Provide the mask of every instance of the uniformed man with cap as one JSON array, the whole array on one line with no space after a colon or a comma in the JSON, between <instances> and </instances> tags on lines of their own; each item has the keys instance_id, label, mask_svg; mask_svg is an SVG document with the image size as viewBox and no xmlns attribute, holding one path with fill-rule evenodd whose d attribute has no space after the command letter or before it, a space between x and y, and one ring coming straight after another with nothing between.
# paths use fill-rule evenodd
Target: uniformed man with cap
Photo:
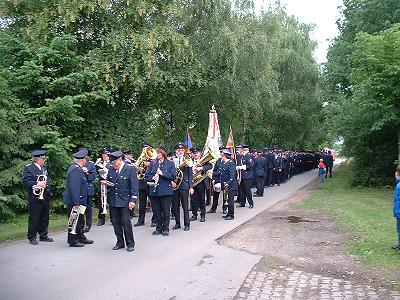
<instances>
[{"instance_id":1,"label":"uniformed man with cap","mask_svg":"<svg viewBox=\"0 0 400 300\"><path fill-rule=\"evenodd\" d=\"M47 172L47 167L45 166L46 150L39 150L32 152L32 163L25 166L23 171L22 182L24 187L28 193L29 216L28 225L28 232L27 237L32 245L38 245L37 237L37 233L39 233L39 240L45 242L53 242L53 239L48 236L49 214L49 203L51 196L51 180Z\"/></svg>"},{"instance_id":2,"label":"uniformed man with cap","mask_svg":"<svg viewBox=\"0 0 400 300\"><path fill-rule=\"evenodd\" d=\"M210 184L209 176L208 176L194 187L193 186L194 191L193 196L192 217L189 220L193 221L197 220L198 208L200 208L200 222L205 222L206 207L205 198L205 193ZM192 147L191 151L193 154L193 170L194 174L198 174L201 172L206 172L212 169L212 164L208 162L201 166L196 166L197 162L201 159L202 154L201 150L197 147Z\"/></svg>"},{"instance_id":3,"label":"uniformed man with cap","mask_svg":"<svg viewBox=\"0 0 400 300\"><path fill-rule=\"evenodd\" d=\"M74 162L69 166L66 177L65 189L63 199L64 203L67 204L67 216L69 217L73 208L77 206L87 206L87 196L88 192L87 183L87 178L83 169L83 168L87 163L88 150L82 147L79 151L73 154ZM76 229L76 234L71 234L71 230L69 228L67 241L70 247L82 247L86 244L92 244L93 240L88 240L84 234L84 216L79 213Z\"/></svg>"},{"instance_id":4,"label":"uniformed man with cap","mask_svg":"<svg viewBox=\"0 0 400 300\"><path fill-rule=\"evenodd\" d=\"M167 159L167 149L163 146L159 146L157 150L157 159L151 163L146 173L146 180L150 186L149 192L156 223L156 229L153 233L153 235L159 235L168 236L169 234L170 213L173 191L171 180L172 181L176 179L176 170L174 162Z\"/></svg>"},{"instance_id":5,"label":"uniformed man with cap","mask_svg":"<svg viewBox=\"0 0 400 300\"><path fill-rule=\"evenodd\" d=\"M97 159L95 164L97 171L99 175L99 183L98 187L99 195L101 194L101 189L100 182L102 179L106 179L108 170L108 168L110 165L109 159L109 155L111 152L110 148L106 147L105 147L101 149L101 158ZM105 214L103 214L104 208L103 208L101 199L99 196L98 209L99 209L98 216L98 220L97 226L101 226L105 224Z\"/></svg>"},{"instance_id":6,"label":"uniformed man with cap","mask_svg":"<svg viewBox=\"0 0 400 300\"><path fill-rule=\"evenodd\" d=\"M241 181L239 186L240 204L238 207L244 207L246 203L246 198L249 203L249 208L253 208L254 204L251 191L252 183L254 176L254 160L249 152L249 146L244 144L242 146L242 153L241 165L237 166L237 170L241 173Z\"/></svg>"},{"instance_id":7,"label":"uniformed man with cap","mask_svg":"<svg viewBox=\"0 0 400 300\"><path fill-rule=\"evenodd\" d=\"M184 230L186 231L190 230L189 207L189 194L192 195L194 191L193 188L193 172L190 164L180 168L180 170L182 173L182 178L181 183L176 190L176 184L173 180L172 185L175 190L172 201L172 208L174 213L176 225L172 229L177 229L181 228L180 217L180 206L182 206L183 213L184 217ZM185 157L185 147L182 142L178 142L175 148L175 152L176 156L174 159L174 163L177 169L185 160L189 159Z\"/></svg>"},{"instance_id":8,"label":"uniformed man with cap","mask_svg":"<svg viewBox=\"0 0 400 300\"><path fill-rule=\"evenodd\" d=\"M218 205L220 192L223 188L221 185L221 177L222 159L224 147L219 147L219 149L221 157L217 159L214 166L212 176L212 181L214 188L213 195L213 199L212 206L208 213L216 213L216 212ZM226 214L226 208L223 202L223 213Z\"/></svg>"},{"instance_id":9,"label":"uniformed man with cap","mask_svg":"<svg viewBox=\"0 0 400 300\"><path fill-rule=\"evenodd\" d=\"M232 154L230 149L223 149L223 155L221 159L222 160L221 173L221 182L222 190L227 193L227 197L228 213L222 217L226 220L234 220L234 196L238 188L237 181L237 175L236 166L231 157Z\"/></svg>"},{"instance_id":10,"label":"uniformed man with cap","mask_svg":"<svg viewBox=\"0 0 400 300\"><path fill-rule=\"evenodd\" d=\"M114 232L118 241L112 250L116 250L121 249L127 246L127 251L130 252L134 250L135 243L133 235L132 225L130 219L130 212L135 206L138 193L138 181L136 169L134 166L125 163L122 158L123 153L120 151L115 151L110 154L110 161L111 165L108 169L107 180L113 184L112 186L108 186L107 193L107 199L109 204Z\"/></svg>"},{"instance_id":11,"label":"uniformed man with cap","mask_svg":"<svg viewBox=\"0 0 400 300\"><path fill-rule=\"evenodd\" d=\"M264 192L264 186L266 174L268 168L266 159L262 156L262 151L263 150L259 149L255 151L255 155L254 162L255 163L254 172L255 178L256 192L254 196L258 197L262 197Z\"/></svg>"}]
</instances>

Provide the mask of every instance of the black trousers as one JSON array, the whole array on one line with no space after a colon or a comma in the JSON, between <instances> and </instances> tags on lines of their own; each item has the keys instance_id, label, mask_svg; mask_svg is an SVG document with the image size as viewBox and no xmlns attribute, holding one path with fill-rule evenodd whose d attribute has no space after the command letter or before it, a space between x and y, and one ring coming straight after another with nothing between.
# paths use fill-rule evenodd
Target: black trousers
<instances>
[{"instance_id":1,"label":"black trousers","mask_svg":"<svg viewBox=\"0 0 400 300\"><path fill-rule=\"evenodd\" d=\"M87 227L91 227L92 226L92 222L93 206L93 196L91 195L89 196L88 194L87 199L87 206L85 212L85 223Z\"/></svg>"},{"instance_id":2,"label":"black trousers","mask_svg":"<svg viewBox=\"0 0 400 300\"><path fill-rule=\"evenodd\" d=\"M179 189L175 191L172 200L172 209L174 213L175 219L175 223L180 226L180 206L182 205L183 212L184 216L184 226L190 226L189 213L189 201L188 199L189 195L189 191L187 190L183 190Z\"/></svg>"},{"instance_id":3,"label":"black trousers","mask_svg":"<svg viewBox=\"0 0 400 300\"><path fill-rule=\"evenodd\" d=\"M227 200L228 211L227 216L231 216L234 217L234 197L236 193L237 192L233 190L229 190L228 193L228 202Z\"/></svg>"},{"instance_id":4,"label":"black trousers","mask_svg":"<svg viewBox=\"0 0 400 300\"><path fill-rule=\"evenodd\" d=\"M214 190L213 194L213 198L212 205L211 209L214 210L216 210L218 206L218 204L220 192L215 192Z\"/></svg>"},{"instance_id":5,"label":"black trousers","mask_svg":"<svg viewBox=\"0 0 400 300\"><path fill-rule=\"evenodd\" d=\"M70 234L71 230L68 229L68 233L67 240L68 244L75 244L81 241L87 240L84 234L84 225L85 223L84 216L83 214L79 214L78 220L76 228L76 234ZM74 205L68 205L67 208L67 215L68 219L69 219L73 206Z\"/></svg>"},{"instance_id":6,"label":"black trousers","mask_svg":"<svg viewBox=\"0 0 400 300\"><path fill-rule=\"evenodd\" d=\"M325 178L327 178L328 174L329 171L330 177L331 179L332 177L332 166L326 166Z\"/></svg>"},{"instance_id":7,"label":"black trousers","mask_svg":"<svg viewBox=\"0 0 400 300\"><path fill-rule=\"evenodd\" d=\"M127 207L110 207L111 214L112 218L112 223L117 240L118 245L126 246L135 245L133 234L132 225L130 219L130 209ZM125 237L125 242L123 241Z\"/></svg>"},{"instance_id":8,"label":"black trousers","mask_svg":"<svg viewBox=\"0 0 400 300\"><path fill-rule=\"evenodd\" d=\"M172 199L172 195L167 195L169 196L152 196L150 197L152 204L153 212L155 219L156 226L156 230L159 232L163 232L164 231L169 232L170 216L170 212Z\"/></svg>"},{"instance_id":9,"label":"black trousers","mask_svg":"<svg viewBox=\"0 0 400 300\"><path fill-rule=\"evenodd\" d=\"M206 189L205 196L206 194L206 205L210 205L211 203L211 191L210 189Z\"/></svg>"},{"instance_id":10,"label":"black trousers","mask_svg":"<svg viewBox=\"0 0 400 300\"><path fill-rule=\"evenodd\" d=\"M265 179L264 181L264 176L257 176L255 179L256 183L256 187L257 191L256 190L256 195L261 196L263 196L264 190L264 185Z\"/></svg>"},{"instance_id":11,"label":"black trousers","mask_svg":"<svg viewBox=\"0 0 400 300\"><path fill-rule=\"evenodd\" d=\"M239 188L239 194L242 194L242 196L240 204L243 206L246 204L246 198L249 204L250 205L254 205L254 203L252 197L251 189L252 183L252 179L242 179Z\"/></svg>"},{"instance_id":12,"label":"black trousers","mask_svg":"<svg viewBox=\"0 0 400 300\"><path fill-rule=\"evenodd\" d=\"M267 185L270 186L273 182L273 168L269 168L268 170L267 177Z\"/></svg>"},{"instance_id":13,"label":"black trousers","mask_svg":"<svg viewBox=\"0 0 400 300\"><path fill-rule=\"evenodd\" d=\"M143 223L145 222L145 218L147 201L147 194L148 196L147 190L142 190L141 188L139 191L139 214L138 223Z\"/></svg>"},{"instance_id":14,"label":"black trousers","mask_svg":"<svg viewBox=\"0 0 400 300\"><path fill-rule=\"evenodd\" d=\"M192 198L193 199L192 206L192 214L197 217L198 212L198 208L200 208L200 214L201 216L205 216L206 212L205 197L205 192L206 190L203 182L202 182L197 185L193 187L194 191Z\"/></svg>"},{"instance_id":15,"label":"black trousers","mask_svg":"<svg viewBox=\"0 0 400 300\"><path fill-rule=\"evenodd\" d=\"M29 201L29 211L28 228L28 232L27 236L29 240L35 239L39 232L40 238L44 238L48 236L49 214L49 200L44 199L44 200L35 199Z\"/></svg>"},{"instance_id":16,"label":"black trousers","mask_svg":"<svg viewBox=\"0 0 400 300\"><path fill-rule=\"evenodd\" d=\"M273 173L274 181L273 179L274 184L276 184L280 185L280 178L281 174L280 176L281 172L278 170L274 170Z\"/></svg>"}]
</instances>

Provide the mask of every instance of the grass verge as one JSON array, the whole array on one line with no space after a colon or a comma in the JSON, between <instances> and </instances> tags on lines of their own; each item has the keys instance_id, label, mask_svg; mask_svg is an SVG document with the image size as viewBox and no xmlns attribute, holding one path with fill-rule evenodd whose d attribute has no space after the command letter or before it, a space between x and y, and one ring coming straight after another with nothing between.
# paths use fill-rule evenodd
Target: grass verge
<instances>
[{"instance_id":1,"label":"grass verge","mask_svg":"<svg viewBox=\"0 0 400 300\"><path fill-rule=\"evenodd\" d=\"M22 214L10 220L6 223L0 223L0 243L12 240L23 238L27 236L28 218L28 214ZM49 232L50 232L62 229L66 229L67 225L67 219L65 215L50 215L49 228Z\"/></svg>"},{"instance_id":2,"label":"grass verge","mask_svg":"<svg viewBox=\"0 0 400 300\"><path fill-rule=\"evenodd\" d=\"M393 197L393 189L383 188L363 189L350 186L350 173L349 166L346 164L337 168L332 179L328 178L324 183L320 183L315 191L301 203L299 204L299 208L313 209L320 211L329 213L340 225L352 233L352 237L348 242L348 249L353 254L364 264L371 267L379 267L389 271L389 276L398 283L399 279L398 271L400 267L400 253L390 248L397 243L396 223L392 213Z\"/></svg>"}]
</instances>

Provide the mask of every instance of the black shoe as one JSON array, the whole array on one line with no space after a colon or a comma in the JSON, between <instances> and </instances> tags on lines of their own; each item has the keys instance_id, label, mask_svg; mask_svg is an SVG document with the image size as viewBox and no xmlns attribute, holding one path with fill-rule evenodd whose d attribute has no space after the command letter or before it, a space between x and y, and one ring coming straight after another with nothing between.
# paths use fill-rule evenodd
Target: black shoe
<instances>
[{"instance_id":1,"label":"black shoe","mask_svg":"<svg viewBox=\"0 0 400 300\"><path fill-rule=\"evenodd\" d=\"M154 230L152 234L155 235L159 235L162 233L156 230L155 231Z\"/></svg>"},{"instance_id":2,"label":"black shoe","mask_svg":"<svg viewBox=\"0 0 400 300\"><path fill-rule=\"evenodd\" d=\"M163 231L162 234L164 236L169 236L169 231Z\"/></svg>"},{"instance_id":3,"label":"black shoe","mask_svg":"<svg viewBox=\"0 0 400 300\"><path fill-rule=\"evenodd\" d=\"M240 205L242 204L236 206L237 208L241 207L245 207L245 205Z\"/></svg>"},{"instance_id":4,"label":"black shoe","mask_svg":"<svg viewBox=\"0 0 400 300\"><path fill-rule=\"evenodd\" d=\"M118 244L117 244L111 249L114 250L118 250L124 248L124 245Z\"/></svg>"},{"instance_id":5,"label":"black shoe","mask_svg":"<svg viewBox=\"0 0 400 300\"><path fill-rule=\"evenodd\" d=\"M37 239L31 239L30 242L30 244L34 245L38 245L38 243Z\"/></svg>"},{"instance_id":6,"label":"black shoe","mask_svg":"<svg viewBox=\"0 0 400 300\"><path fill-rule=\"evenodd\" d=\"M40 238L40 241L47 242L53 242L54 240L52 238L48 237L47 237Z\"/></svg>"},{"instance_id":7,"label":"black shoe","mask_svg":"<svg viewBox=\"0 0 400 300\"><path fill-rule=\"evenodd\" d=\"M184 231L189 231L190 229L190 227L189 226L185 226L184 229Z\"/></svg>"},{"instance_id":8,"label":"black shoe","mask_svg":"<svg viewBox=\"0 0 400 300\"><path fill-rule=\"evenodd\" d=\"M144 222L138 222L134 224L134 227L143 226L144 226Z\"/></svg>"},{"instance_id":9,"label":"black shoe","mask_svg":"<svg viewBox=\"0 0 400 300\"><path fill-rule=\"evenodd\" d=\"M100 219L97 224L97 226L101 226L105 224L105 220L104 219Z\"/></svg>"},{"instance_id":10,"label":"black shoe","mask_svg":"<svg viewBox=\"0 0 400 300\"><path fill-rule=\"evenodd\" d=\"M86 240L81 240L80 243L87 244L92 244L95 242L93 240L85 239Z\"/></svg>"},{"instance_id":11,"label":"black shoe","mask_svg":"<svg viewBox=\"0 0 400 300\"><path fill-rule=\"evenodd\" d=\"M255 206L252 204L250 204L249 207L251 209Z\"/></svg>"},{"instance_id":12,"label":"black shoe","mask_svg":"<svg viewBox=\"0 0 400 300\"><path fill-rule=\"evenodd\" d=\"M195 216L193 215L190 219L190 221L194 221L197 220L197 216Z\"/></svg>"},{"instance_id":13,"label":"black shoe","mask_svg":"<svg viewBox=\"0 0 400 300\"><path fill-rule=\"evenodd\" d=\"M84 231L84 233L86 233L90 231L91 227L92 226L85 226Z\"/></svg>"},{"instance_id":14,"label":"black shoe","mask_svg":"<svg viewBox=\"0 0 400 300\"><path fill-rule=\"evenodd\" d=\"M206 213L216 213L216 210L215 209L211 209Z\"/></svg>"},{"instance_id":15,"label":"black shoe","mask_svg":"<svg viewBox=\"0 0 400 300\"><path fill-rule=\"evenodd\" d=\"M83 247L84 245L84 244L79 242L77 243L73 243L68 246L70 247Z\"/></svg>"},{"instance_id":16,"label":"black shoe","mask_svg":"<svg viewBox=\"0 0 400 300\"><path fill-rule=\"evenodd\" d=\"M227 220L232 220L235 218L232 216L228 216L224 219Z\"/></svg>"},{"instance_id":17,"label":"black shoe","mask_svg":"<svg viewBox=\"0 0 400 300\"><path fill-rule=\"evenodd\" d=\"M172 230L176 230L181 228L181 226L179 225L175 225L172 229Z\"/></svg>"},{"instance_id":18,"label":"black shoe","mask_svg":"<svg viewBox=\"0 0 400 300\"><path fill-rule=\"evenodd\" d=\"M129 252L132 252L134 249L134 245L130 245L127 247L127 251Z\"/></svg>"},{"instance_id":19,"label":"black shoe","mask_svg":"<svg viewBox=\"0 0 400 300\"><path fill-rule=\"evenodd\" d=\"M155 223L151 223L151 227L156 227L158 225Z\"/></svg>"},{"instance_id":20,"label":"black shoe","mask_svg":"<svg viewBox=\"0 0 400 300\"><path fill-rule=\"evenodd\" d=\"M201 222L205 222L205 216L201 216L200 221Z\"/></svg>"}]
</instances>

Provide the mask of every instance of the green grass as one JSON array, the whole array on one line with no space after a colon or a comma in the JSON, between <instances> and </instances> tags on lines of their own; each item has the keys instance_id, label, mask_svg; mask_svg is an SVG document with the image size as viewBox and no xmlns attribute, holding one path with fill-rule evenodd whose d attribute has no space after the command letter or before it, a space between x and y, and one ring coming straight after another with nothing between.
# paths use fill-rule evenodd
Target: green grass
<instances>
[{"instance_id":1,"label":"green grass","mask_svg":"<svg viewBox=\"0 0 400 300\"><path fill-rule=\"evenodd\" d=\"M26 238L27 234L28 220L28 214L23 214L14 218L6 223L0 223L0 242L3 242L22 238ZM66 229L67 225L67 219L66 215L50 215L49 228L49 232L50 232L62 229Z\"/></svg>"},{"instance_id":2,"label":"green grass","mask_svg":"<svg viewBox=\"0 0 400 300\"><path fill-rule=\"evenodd\" d=\"M348 248L351 253L357 256L360 261L364 264L371 267L379 267L389 271L389 275L398 282L399 278L394 273L400 269L400 254L391 248L397 241L396 223L392 213L393 197L393 189L383 188L363 189L350 186L350 171L348 165L343 165L334 172L334 178L330 179L328 178L324 183L320 183L317 189L298 206L301 208L307 208L329 213L338 223L341 226L352 233L352 237L348 242Z\"/></svg>"}]
</instances>

